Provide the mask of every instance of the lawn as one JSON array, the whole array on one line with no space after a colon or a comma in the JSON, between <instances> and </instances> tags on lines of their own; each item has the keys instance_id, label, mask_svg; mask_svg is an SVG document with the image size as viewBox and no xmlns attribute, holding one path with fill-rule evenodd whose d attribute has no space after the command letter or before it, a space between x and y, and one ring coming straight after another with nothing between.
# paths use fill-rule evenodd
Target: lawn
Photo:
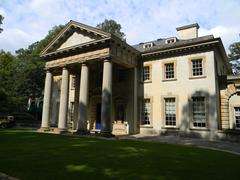
<instances>
[{"instance_id":1,"label":"lawn","mask_svg":"<svg viewBox=\"0 0 240 180\"><path fill-rule=\"evenodd\" d=\"M171 145L153 142L144 142L129 140L109 140L95 138L81 137L47 134L42 134L28 131L18 130L0 130L0 171L23 180L45 180L50 179L54 180L69 179L156 179L161 179L165 180L176 179L185 180L189 179L193 180L220 179L228 179L232 180L236 179L240 180L239 166L240 168L240 156L218 151L201 149L185 146Z\"/></svg>"}]
</instances>

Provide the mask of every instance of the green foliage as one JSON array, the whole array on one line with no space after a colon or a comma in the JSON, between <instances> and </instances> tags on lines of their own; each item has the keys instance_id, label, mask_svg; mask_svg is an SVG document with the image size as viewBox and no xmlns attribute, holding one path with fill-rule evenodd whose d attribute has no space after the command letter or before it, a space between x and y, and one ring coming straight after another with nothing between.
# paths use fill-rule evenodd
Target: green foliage
<instances>
[{"instance_id":1,"label":"green foliage","mask_svg":"<svg viewBox=\"0 0 240 180\"><path fill-rule=\"evenodd\" d=\"M236 42L234 43L229 46L230 54L228 55L229 59L230 63L231 61L232 67L234 74L240 74L240 42Z\"/></svg>"},{"instance_id":2,"label":"green foliage","mask_svg":"<svg viewBox=\"0 0 240 180\"><path fill-rule=\"evenodd\" d=\"M4 18L0 13L0 25L1 25ZM1 29L0 27L0 34L3 30L2 27Z\"/></svg>"},{"instance_id":3,"label":"green foliage","mask_svg":"<svg viewBox=\"0 0 240 180\"><path fill-rule=\"evenodd\" d=\"M24 49L22 48L16 51L16 55L14 56L8 52L0 51L0 100L0 113L4 112L23 111L24 107L26 110L27 100L29 96L37 97L41 96L44 86L44 81L45 77L44 66L45 62L40 58L39 54L56 35L62 30L63 25L53 27L49 32L47 36L42 40L38 42L31 44L28 48Z\"/></svg>"},{"instance_id":4,"label":"green foliage","mask_svg":"<svg viewBox=\"0 0 240 180\"><path fill-rule=\"evenodd\" d=\"M107 32L111 33L115 35L121 39L125 41L126 39L125 40L125 35L122 31L121 33L121 28L122 28L120 24L119 25L116 21L112 20L109 20L105 19L103 23L98 24L96 27L106 32Z\"/></svg>"}]
</instances>

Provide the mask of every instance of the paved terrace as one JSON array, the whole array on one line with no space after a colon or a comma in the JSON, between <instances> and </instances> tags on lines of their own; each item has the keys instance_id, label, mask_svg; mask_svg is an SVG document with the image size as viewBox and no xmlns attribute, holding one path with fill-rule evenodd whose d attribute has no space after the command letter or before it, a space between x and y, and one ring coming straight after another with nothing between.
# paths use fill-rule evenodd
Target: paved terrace
<instances>
[{"instance_id":1,"label":"paved terrace","mask_svg":"<svg viewBox=\"0 0 240 180\"><path fill-rule=\"evenodd\" d=\"M240 144L239 142L219 141L211 141L204 139L197 138L193 138L174 136L162 136L150 135L146 136L138 134L137 135L123 136L117 136L118 138L123 139L129 139L143 141L158 142L170 144L186 145L196 147L209 149L218 150L231 153L234 154L240 155Z\"/></svg>"}]
</instances>

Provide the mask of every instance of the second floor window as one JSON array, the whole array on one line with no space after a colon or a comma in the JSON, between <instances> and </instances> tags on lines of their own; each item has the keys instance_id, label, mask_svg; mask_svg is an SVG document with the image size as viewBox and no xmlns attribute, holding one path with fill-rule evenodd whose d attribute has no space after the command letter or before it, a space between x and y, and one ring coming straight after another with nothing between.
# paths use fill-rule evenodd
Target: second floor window
<instances>
[{"instance_id":1,"label":"second floor window","mask_svg":"<svg viewBox=\"0 0 240 180\"><path fill-rule=\"evenodd\" d=\"M174 75L174 63L168 63L164 65L165 67L164 66L165 70L165 79L171 79L175 78Z\"/></svg>"},{"instance_id":2,"label":"second floor window","mask_svg":"<svg viewBox=\"0 0 240 180\"><path fill-rule=\"evenodd\" d=\"M202 76L203 74L203 64L202 59L196 59L191 61L192 63L192 76Z\"/></svg>"},{"instance_id":3,"label":"second floor window","mask_svg":"<svg viewBox=\"0 0 240 180\"><path fill-rule=\"evenodd\" d=\"M150 79L150 66L144 66L143 73L143 80L145 81L149 81Z\"/></svg>"}]
</instances>

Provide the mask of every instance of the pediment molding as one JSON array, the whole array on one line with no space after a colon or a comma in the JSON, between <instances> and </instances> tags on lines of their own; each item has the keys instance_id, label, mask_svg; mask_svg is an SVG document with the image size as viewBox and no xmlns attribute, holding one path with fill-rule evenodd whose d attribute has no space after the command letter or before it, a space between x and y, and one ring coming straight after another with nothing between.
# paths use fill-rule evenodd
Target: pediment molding
<instances>
[{"instance_id":1,"label":"pediment molding","mask_svg":"<svg viewBox=\"0 0 240 180\"><path fill-rule=\"evenodd\" d=\"M45 54L51 53L58 50L69 48L72 46L75 46L101 40L101 39L105 39L111 37L111 34L98 29L81 23L76 22L71 20L70 22L66 24L62 31L52 40L40 54L42 56L47 55Z\"/></svg>"}]
</instances>

